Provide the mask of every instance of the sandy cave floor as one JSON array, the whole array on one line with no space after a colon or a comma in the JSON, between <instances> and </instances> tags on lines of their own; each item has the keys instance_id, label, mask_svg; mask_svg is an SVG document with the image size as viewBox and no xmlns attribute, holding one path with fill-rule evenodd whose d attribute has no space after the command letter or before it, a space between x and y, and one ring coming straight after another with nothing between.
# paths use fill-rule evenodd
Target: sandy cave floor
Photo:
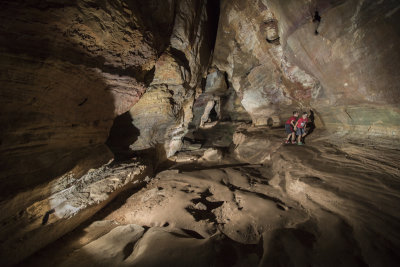
<instances>
[{"instance_id":1,"label":"sandy cave floor","mask_svg":"<svg viewBox=\"0 0 400 267\"><path fill-rule=\"evenodd\" d=\"M159 173L144 188L124 193L90 221L23 262L24 266L217 266L395 266L400 259L400 173L399 169L400 155L400 146L390 144L372 145L365 141L342 139L339 145L329 138L317 133L309 138L306 146L282 145L271 156L271 160L265 164L244 164L236 161L198 167L194 170L183 163Z\"/></svg>"}]
</instances>

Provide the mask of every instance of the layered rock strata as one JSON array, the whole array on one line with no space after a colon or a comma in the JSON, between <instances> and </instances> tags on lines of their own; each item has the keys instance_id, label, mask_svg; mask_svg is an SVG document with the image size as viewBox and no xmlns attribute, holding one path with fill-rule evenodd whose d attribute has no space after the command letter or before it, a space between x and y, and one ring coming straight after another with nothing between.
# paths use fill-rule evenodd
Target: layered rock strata
<instances>
[{"instance_id":1,"label":"layered rock strata","mask_svg":"<svg viewBox=\"0 0 400 267\"><path fill-rule=\"evenodd\" d=\"M170 39L170 46L161 56L156 63L154 77L147 92L139 102L130 111L134 125L141 131L137 141L131 145L131 150L143 150L153 147L157 144L164 144L166 155L171 156L181 148L184 135L188 132L188 126L193 116L192 112L196 89L201 87L201 80L205 75L210 61L213 39L212 28L216 27L210 9L218 9L218 3L194 0L190 1L181 1L177 3L177 10L178 14L175 18L174 25Z\"/></svg>"},{"instance_id":2,"label":"layered rock strata","mask_svg":"<svg viewBox=\"0 0 400 267\"><path fill-rule=\"evenodd\" d=\"M269 119L275 124L282 124L294 109L307 111L314 110L317 127L325 127L331 130L349 133L398 137L399 131L399 110L396 104L399 100L398 60L400 56L398 32L398 8L395 1L329 1L319 0L313 1L235 0L233 1L221 1L221 13L212 65L220 72L226 73L229 87L233 88L255 125L266 125ZM211 73L209 77L210 81L215 74ZM217 87L225 89L225 85Z\"/></svg>"},{"instance_id":3,"label":"layered rock strata","mask_svg":"<svg viewBox=\"0 0 400 267\"><path fill-rule=\"evenodd\" d=\"M122 173L116 178L102 169L121 151L110 152L105 143L115 148L109 134L112 127L120 133L125 131L114 120L117 116L132 126L132 115L135 123L141 131L139 139L146 135L151 125L140 126L140 114L144 114L147 122L151 116L146 108L168 102L161 115L166 124L156 120L152 123L160 126L159 132L165 131L161 139L151 139L150 144L165 143L168 149L171 140L182 137L191 118L191 104L196 89L210 60L209 56L213 45L209 24L213 5L202 1L119 1L94 1L90 0L64 1L4 1L0 4L2 23L0 28L1 112L0 152L1 186L0 206L3 213L1 221L4 226L0 235L3 242L2 259L6 263L14 263L74 228L102 207L118 192L130 186L133 181L140 178L144 171L134 174ZM146 109L142 112L129 114L130 109L137 104L139 110L143 102ZM91 169L95 170L96 178L85 180ZM66 217L59 213L66 209L72 213ZM164 95L151 98L154 91ZM142 103L137 103L147 90ZM84 186L79 183L82 179L86 181ZM98 188L96 192L92 192L92 186ZM106 167L112 169L116 166L111 164ZM60 193L69 195L60 198Z\"/></svg>"}]
</instances>

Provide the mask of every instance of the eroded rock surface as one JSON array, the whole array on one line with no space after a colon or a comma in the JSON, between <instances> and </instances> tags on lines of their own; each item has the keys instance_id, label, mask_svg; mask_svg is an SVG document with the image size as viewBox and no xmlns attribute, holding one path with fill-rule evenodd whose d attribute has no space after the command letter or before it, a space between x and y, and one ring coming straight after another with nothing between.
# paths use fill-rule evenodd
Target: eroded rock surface
<instances>
[{"instance_id":1,"label":"eroded rock surface","mask_svg":"<svg viewBox=\"0 0 400 267\"><path fill-rule=\"evenodd\" d=\"M107 252L97 257L86 254L89 262L95 264L110 261L129 266L156 266L161 264L205 266L212 264L219 266L233 265L258 266L292 266L296 264L307 266L395 265L400 258L395 249L400 245L398 204L399 200L399 169L392 163L399 160L399 152L388 144L361 143L343 139L340 143L321 134L315 134L313 140L308 141L307 146L282 145L271 156L271 160L263 164L237 164L229 166L208 167L198 170L173 169L161 172L143 189L127 198L123 205L106 213L103 218L108 226L110 221L128 228L133 224L150 227L141 239L127 247L124 261L120 261L125 238L118 239L112 249L117 258ZM63 243L67 250L48 258L35 257L26 263L46 265L63 261L59 254L66 254L70 245ZM72 256L85 255L86 247L108 246L102 241L115 231L77 250ZM258 136L272 134L259 129ZM52 248L40 253L52 254Z\"/></svg>"},{"instance_id":2,"label":"eroded rock surface","mask_svg":"<svg viewBox=\"0 0 400 267\"><path fill-rule=\"evenodd\" d=\"M28 247L22 253L2 251L10 257L1 257L6 263L14 263L74 228L105 204L113 193L133 181L126 173L115 180L105 179L103 185L98 184L105 174L102 170L113 157L106 145L106 140L118 159L126 146L112 143L116 138L108 138L114 119L118 116L124 116L136 103L139 113L132 112L134 123L141 131L139 138L149 139L148 147L163 142L173 153L180 148L180 141L191 118L191 105L195 89L208 65L213 37L209 33L209 13L212 9L204 1L105 1L101 2L88 0L62 1L2 1L0 14L2 18L0 44L1 68L1 118L2 130L0 134L1 206L6 211L1 219L4 226L1 234L4 247L19 239L9 250L17 249L18 245ZM161 120L154 119L152 123L160 127L157 134L162 139L146 136L152 128L149 122L142 127L136 123L144 113L146 122L152 121L149 106L156 106L165 101L171 104L161 108ZM51 221L55 213L65 220L58 203L45 208L41 203L48 203L54 200L62 202L71 215L64 226L59 225L53 230L52 222L40 227L40 220L45 216ZM91 173L90 168L99 171L98 177L82 185L75 184ZM31 245L45 230L49 232L38 247ZM57 194L62 190L71 203L60 200ZM117 123L113 123L117 133L125 132ZM83 190L77 195L71 191L74 186ZM139 100L146 91L145 97L142 104ZM151 98L155 90L159 96ZM92 188L100 188L96 194ZM128 140L133 140L132 136L126 136ZM170 144L171 139L179 141ZM82 197L85 203L80 205Z\"/></svg>"},{"instance_id":3,"label":"eroded rock surface","mask_svg":"<svg viewBox=\"0 0 400 267\"><path fill-rule=\"evenodd\" d=\"M398 10L396 1L323 1L282 1L257 0L251 1L236 0L232 1L221 1L221 13L215 49L212 64L218 71L226 73L229 86L233 88L255 125L267 125L269 118L277 124L283 124L292 110L298 109L307 111L312 108L315 112L317 127L326 127L332 130L351 133L397 137L399 132L398 123L400 115L397 103L399 99L398 59L400 55L398 49L399 45L397 16ZM319 22L315 18L315 11L319 14ZM216 74L210 73L209 80Z\"/></svg>"},{"instance_id":4,"label":"eroded rock surface","mask_svg":"<svg viewBox=\"0 0 400 267\"><path fill-rule=\"evenodd\" d=\"M239 161L244 162L251 164L260 164L267 163L271 160L271 156L283 145L281 135L277 135L276 132L266 127L259 127L257 128L253 127L239 126L236 130L233 136L233 140L234 147L233 154Z\"/></svg>"},{"instance_id":5,"label":"eroded rock surface","mask_svg":"<svg viewBox=\"0 0 400 267\"><path fill-rule=\"evenodd\" d=\"M134 150L143 150L153 147L157 144L164 144L165 150L168 157L173 155L181 148L184 135L188 132L188 126L193 116L192 111L196 88L201 87L201 80L205 75L210 60L212 39L216 37L212 35L212 27L217 26L212 24L212 14L208 10L219 7L216 3L195 0L191 1L178 1L174 26L170 40L170 46L158 60L155 66L154 77L146 94L130 111L134 124L140 131L140 135L137 141L130 148Z\"/></svg>"},{"instance_id":6,"label":"eroded rock surface","mask_svg":"<svg viewBox=\"0 0 400 267\"><path fill-rule=\"evenodd\" d=\"M92 216L120 193L138 183L148 174L148 167L134 162L118 164L111 162L99 168L89 170L85 175L76 177L73 171L37 189L23 195L19 195L7 202L2 203L1 210L6 210L10 213L2 213L0 219L2 223L0 254L2 263L7 265L18 261L29 255L70 231ZM32 196L42 195L45 191L47 198L34 202L23 211L15 210L29 203L33 200Z\"/></svg>"},{"instance_id":7,"label":"eroded rock surface","mask_svg":"<svg viewBox=\"0 0 400 267\"><path fill-rule=\"evenodd\" d=\"M335 0L220 0L148 0L73 1L57 0L23 1L1 1L0 8L0 75L1 79L0 188L0 263L8 265L17 263L87 221L121 192L144 179L149 185L136 194L123 196L98 222L82 230L87 234L72 233L67 246L59 245L60 252L69 251L66 255L50 252L48 259L31 258L26 262L35 265L161 265L197 265L327 265L326 259L339 255L328 264L351 265L391 266L398 262L399 230L398 139L400 131L399 88L399 4L394 0L367 1ZM284 132L274 128L282 126L293 110L311 111L312 133L307 139L307 147L284 146L281 139ZM152 171L162 171L152 180ZM139 161L138 155L148 157ZM52 251L49 247L40 252Z\"/></svg>"},{"instance_id":8,"label":"eroded rock surface","mask_svg":"<svg viewBox=\"0 0 400 267\"><path fill-rule=\"evenodd\" d=\"M114 118L126 111L137 102L145 90L145 76L154 66L157 56L156 35L146 31L145 16L137 10L133 11L125 2L117 1L110 3L97 4L92 1L44 1L30 4L22 1L2 1L1 6L2 22L1 31L1 66L2 82L1 143L2 197L16 190L22 190L63 174L73 168L79 159L86 157L93 157L97 152L96 147L104 145ZM109 159L97 162L104 165Z\"/></svg>"}]
</instances>

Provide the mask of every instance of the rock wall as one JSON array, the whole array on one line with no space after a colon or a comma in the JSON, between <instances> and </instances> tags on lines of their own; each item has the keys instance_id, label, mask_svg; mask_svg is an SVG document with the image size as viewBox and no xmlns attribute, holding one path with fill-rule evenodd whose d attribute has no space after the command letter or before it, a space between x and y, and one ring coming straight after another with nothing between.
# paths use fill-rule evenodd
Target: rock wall
<instances>
[{"instance_id":1,"label":"rock wall","mask_svg":"<svg viewBox=\"0 0 400 267\"><path fill-rule=\"evenodd\" d=\"M17 1L0 2L0 46L1 106L0 121L2 128L0 135L0 209L3 213L0 219L3 227L0 233L2 263L7 264L15 263L76 227L111 200L116 194L150 171L141 165L125 167L117 176L118 166L110 163L114 156L105 143L112 147L115 136L109 138L110 128L119 133L126 131L119 124L121 117L124 124L132 126L132 116L137 128L128 133L140 134L139 141L151 146L163 142L169 148L171 138L182 137L191 118L191 107L195 89L199 84L210 60L210 52L213 46L213 34L209 34L211 20L209 15L216 2L207 5L206 1L116 0L103 1L81 0L70 1L58 0ZM147 122L153 118L153 124L160 127L158 137L148 143L142 142L152 125L140 123L142 117ZM160 108L162 114L152 116L151 107ZM92 179L86 178L89 173L97 175ZM133 148L141 146L133 143ZM131 140L133 136L124 136Z\"/></svg>"},{"instance_id":2,"label":"rock wall","mask_svg":"<svg viewBox=\"0 0 400 267\"><path fill-rule=\"evenodd\" d=\"M226 73L230 84L237 94L243 106L250 115L255 125L267 124L270 117L277 124L282 124L293 109L315 110L317 127L325 127L338 132L398 137L399 133L400 112L397 103L399 99L399 41L398 4L394 1L333 1L315 0L311 1L243 0L221 1L221 10L216 45L212 65L220 71Z\"/></svg>"},{"instance_id":3,"label":"rock wall","mask_svg":"<svg viewBox=\"0 0 400 267\"><path fill-rule=\"evenodd\" d=\"M139 128L140 134L138 140L131 145L131 150L143 150L153 147L157 144L164 144L167 156L171 156L181 148L183 136L187 133L189 124L193 118L192 110L196 89L201 87L201 79L206 76L206 71L208 67L215 37L214 30L217 26L215 22L218 11L218 1L208 1L192 0L190 1L178 1L177 9L169 47L161 56L156 63L154 77L147 92L143 97L130 111L135 127Z\"/></svg>"},{"instance_id":4,"label":"rock wall","mask_svg":"<svg viewBox=\"0 0 400 267\"><path fill-rule=\"evenodd\" d=\"M243 107L249 114L255 125L266 125L269 119L275 120L275 124L279 124L287 114L300 106L309 104L304 100L314 90L319 87L318 81L297 68L291 68L288 72L285 67L288 63L283 55L278 33L278 22L271 10L261 1L249 1L235 0L235 1L221 1L221 12L215 50L213 57L212 65L220 71L226 73L229 86L233 88L240 100Z\"/></svg>"},{"instance_id":5,"label":"rock wall","mask_svg":"<svg viewBox=\"0 0 400 267\"><path fill-rule=\"evenodd\" d=\"M255 125L281 125L294 109L315 111L317 127L324 127L337 132L398 137L400 133L399 84L399 7L395 0L311 0L208 0L103 0L37 0L33 1L5 0L0 2L0 97L0 180L1 242L5 263L14 263L72 229L99 209L121 190L145 173L145 168L134 165L115 176L109 161L127 149L134 152L161 146L168 157L180 149L190 122L195 129L201 122L208 103L218 102L218 119L245 120L251 119ZM90 173L98 175L91 180ZM114 156L105 143L113 149ZM46 232L51 234L41 239Z\"/></svg>"},{"instance_id":6,"label":"rock wall","mask_svg":"<svg viewBox=\"0 0 400 267\"><path fill-rule=\"evenodd\" d=\"M155 65L160 38L149 32L141 14L137 10L133 11L127 3L119 1L102 2L92 1L37 1L30 3L23 1L1 1L1 11L2 23L0 27L1 85L1 110L0 121L2 126L1 137L1 195L3 199L17 190L23 190L59 176L71 169L79 159L108 150L104 146L114 117L126 111L137 102L146 89L145 77ZM101 164L106 162L113 156L109 154L97 164Z\"/></svg>"},{"instance_id":7,"label":"rock wall","mask_svg":"<svg viewBox=\"0 0 400 267\"><path fill-rule=\"evenodd\" d=\"M312 96L311 103L320 113L327 127L367 134L375 134L398 137L399 133L400 111L397 104L400 97L399 67L400 51L396 48L400 46L399 29L399 9L398 2L389 0L379 1L326 1L322 0L314 1L287 1L283 2L272 0L267 2L279 21L279 30L285 54L289 60L317 78L321 84L321 90ZM319 24L315 19L316 10L321 18Z\"/></svg>"}]
</instances>

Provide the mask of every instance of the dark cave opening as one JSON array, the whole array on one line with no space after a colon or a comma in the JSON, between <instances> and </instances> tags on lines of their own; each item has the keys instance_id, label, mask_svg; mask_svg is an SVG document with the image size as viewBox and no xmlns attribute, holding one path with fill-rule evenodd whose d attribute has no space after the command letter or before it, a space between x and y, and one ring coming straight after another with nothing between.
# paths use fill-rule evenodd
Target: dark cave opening
<instances>
[{"instance_id":1,"label":"dark cave opening","mask_svg":"<svg viewBox=\"0 0 400 267\"><path fill-rule=\"evenodd\" d=\"M209 27L209 33L210 39L209 44L211 49L213 50L215 46L218 28L219 23L220 11L220 0L214 0L212 1L208 1L207 4L208 21Z\"/></svg>"},{"instance_id":2,"label":"dark cave opening","mask_svg":"<svg viewBox=\"0 0 400 267\"><path fill-rule=\"evenodd\" d=\"M214 106L211 110L209 114L209 118L210 122L213 122L218 120L219 118L218 114L215 109L215 104Z\"/></svg>"},{"instance_id":3,"label":"dark cave opening","mask_svg":"<svg viewBox=\"0 0 400 267\"><path fill-rule=\"evenodd\" d=\"M318 10L316 10L313 16L313 23L315 23L316 24L315 29L315 35L318 35L319 33L318 29L320 25L321 21L321 17Z\"/></svg>"},{"instance_id":4,"label":"dark cave opening","mask_svg":"<svg viewBox=\"0 0 400 267\"><path fill-rule=\"evenodd\" d=\"M112 152L114 154L115 160L123 160L133 156L133 151L128 147L135 142L140 134L139 130L134 126L132 122L132 117L128 111L117 117L116 117L110 130L109 136L106 142L106 144Z\"/></svg>"}]
</instances>

